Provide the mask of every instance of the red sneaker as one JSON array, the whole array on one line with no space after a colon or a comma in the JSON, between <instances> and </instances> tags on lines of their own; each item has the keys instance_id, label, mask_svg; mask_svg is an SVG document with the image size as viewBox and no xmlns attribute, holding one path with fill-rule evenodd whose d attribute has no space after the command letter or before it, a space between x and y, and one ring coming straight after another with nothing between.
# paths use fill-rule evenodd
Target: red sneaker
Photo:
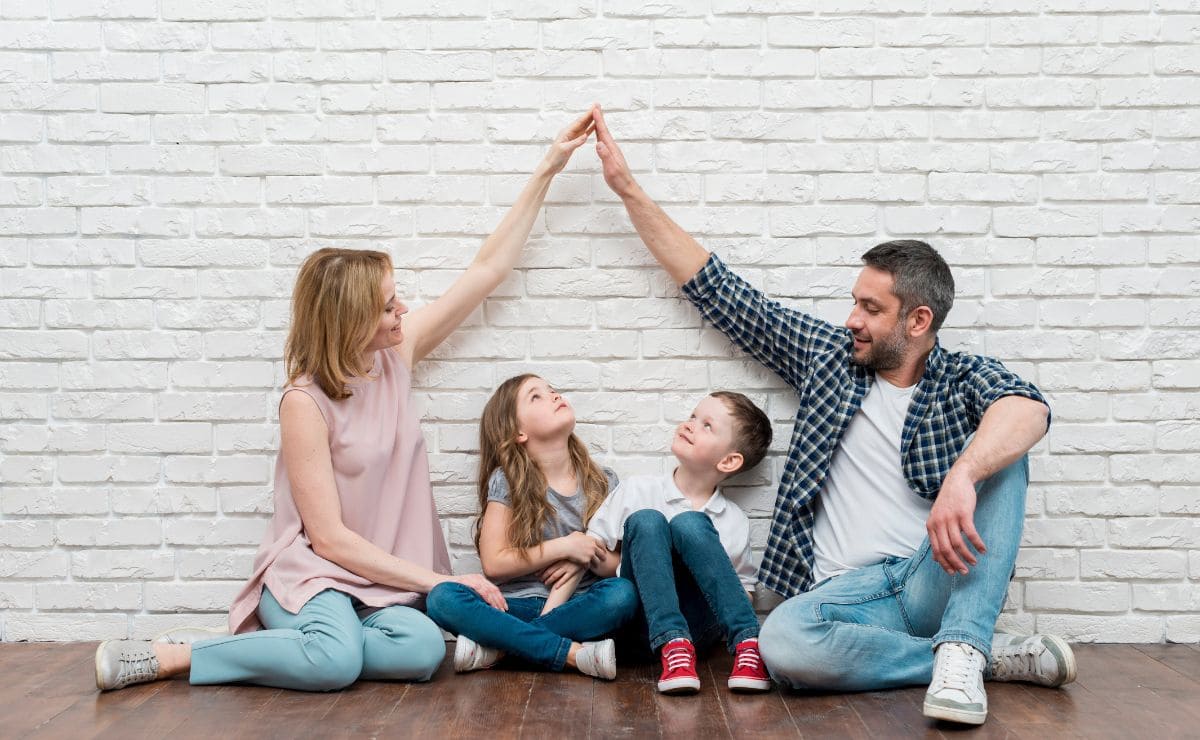
<instances>
[{"instance_id":1,"label":"red sneaker","mask_svg":"<svg viewBox=\"0 0 1200 740\"><path fill-rule=\"evenodd\" d=\"M699 692L700 682L696 669L696 659L694 646L690 640L679 638L669 642L661 648L662 673L658 682L658 690L665 694L692 694Z\"/></svg>"},{"instance_id":2,"label":"red sneaker","mask_svg":"<svg viewBox=\"0 0 1200 740\"><path fill-rule=\"evenodd\" d=\"M733 669L728 680L728 687L734 691L755 692L768 691L771 687L771 680L766 670L758 649L758 641L755 637L741 642L736 647Z\"/></svg>"}]
</instances>

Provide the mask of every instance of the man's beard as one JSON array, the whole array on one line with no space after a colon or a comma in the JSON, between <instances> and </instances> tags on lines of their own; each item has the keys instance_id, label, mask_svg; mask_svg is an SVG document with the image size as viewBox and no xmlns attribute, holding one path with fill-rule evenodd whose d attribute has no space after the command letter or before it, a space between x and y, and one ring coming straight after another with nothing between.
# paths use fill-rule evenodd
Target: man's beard
<instances>
[{"instance_id":1,"label":"man's beard","mask_svg":"<svg viewBox=\"0 0 1200 740\"><path fill-rule=\"evenodd\" d=\"M852 355L852 362L877 372L895 369L902 366L908 343L905 336L903 324L898 324L895 330L885 337L878 339L873 339L869 346L866 356L860 359Z\"/></svg>"}]
</instances>

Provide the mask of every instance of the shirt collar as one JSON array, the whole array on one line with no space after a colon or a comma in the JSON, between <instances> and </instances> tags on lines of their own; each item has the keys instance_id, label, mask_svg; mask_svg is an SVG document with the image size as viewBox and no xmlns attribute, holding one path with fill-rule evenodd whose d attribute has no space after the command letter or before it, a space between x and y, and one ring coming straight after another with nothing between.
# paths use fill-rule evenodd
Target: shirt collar
<instances>
[{"instance_id":1,"label":"shirt collar","mask_svg":"<svg viewBox=\"0 0 1200 740\"><path fill-rule=\"evenodd\" d=\"M725 509L726 503L726 499L722 494L720 488L717 488L712 495L706 502L700 511L707 511L713 514L720 514ZM683 502L691 507L685 495L678 488L674 481L674 469L672 472L665 474L668 483L667 490L667 498L668 502Z\"/></svg>"}]
</instances>

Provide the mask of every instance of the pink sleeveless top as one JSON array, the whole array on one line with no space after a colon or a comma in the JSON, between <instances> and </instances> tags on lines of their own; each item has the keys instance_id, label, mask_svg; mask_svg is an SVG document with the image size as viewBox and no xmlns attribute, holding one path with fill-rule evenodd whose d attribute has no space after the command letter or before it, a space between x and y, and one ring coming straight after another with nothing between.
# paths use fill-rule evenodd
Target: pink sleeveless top
<instances>
[{"instance_id":1,"label":"pink sleeveless top","mask_svg":"<svg viewBox=\"0 0 1200 740\"><path fill-rule=\"evenodd\" d=\"M442 573L450 573L449 559L432 496L425 442L410 397L411 373L396 350L377 350L370 377L350 381L351 397L334 402L317 385L302 378L282 392L303 392L315 401L326 421L334 476L344 525L392 555ZM327 588L351 595L371 607L384 607L398 604L421 607L425 596L368 581L317 555L311 546L292 496L286 469L280 454L275 467L274 513L256 556L251 577L235 598L229 613L230 632L239 633L262 629L256 613L264 584L287 611L296 614L307 601Z\"/></svg>"}]
</instances>

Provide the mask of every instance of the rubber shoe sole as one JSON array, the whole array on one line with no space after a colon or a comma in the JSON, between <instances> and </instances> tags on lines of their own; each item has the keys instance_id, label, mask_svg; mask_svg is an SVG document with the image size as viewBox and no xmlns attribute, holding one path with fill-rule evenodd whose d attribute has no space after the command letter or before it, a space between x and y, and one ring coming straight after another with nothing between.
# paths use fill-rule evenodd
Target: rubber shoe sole
<instances>
[{"instance_id":1,"label":"rubber shoe sole","mask_svg":"<svg viewBox=\"0 0 1200 740\"><path fill-rule=\"evenodd\" d=\"M923 704L923 713L925 717L972 725L982 725L987 717L987 709L971 709L969 705L964 705L944 703L927 696Z\"/></svg>"},{"instance_id":2,"label":"rubber shoe sole","mask_svg":"<svg viewBox=\"0 0 1200 740\"><path fill-rule=\"evenodd\" d=\"M740 692L764 692L771 690L772 682L768 679L756 679L745 677L730 677L727 683L729 689Z\"/></svg>"},{"instance_id":3,"label":"rubber shoe sole","mask_svg":"<svg viewBox=\"0 0 1200 740\"><path fill-rule=\"evenodd\" d=\"M682 677L666 680L660 680L657 685L659 692L668 695L685 695L698 693L700 689L700 683L699 678Z\"/></svg>"},{"instance_id":4,"label":"rubber shoe sole","mask_svg":"<svg viewBox=\"0 0 1200 740\"><path fill-rule=\"evenodd\" d=\"M99 690L104 691L110 690L106 686L103 675L101 663L101 657L105 647L112 640L106 640L101 642L96 651L94 660L96 685Z\"/></svg>"},{"instance_id":5,"label":"rubber shoe sole","mask_svg":"<svg viewBox=\"0 0 1200 740\"><path fill-rule=\"evenodd\" d=\"M922 709L924 715L935 720L945 720L949 722L959 722L963 724L983 724L988 716L988 710L982 708L972 709L970 704L946 703L931 697L925 697L925 703Z\"/></svg>"},{"instance_id":6,"label":"rubber shoe sole","mask_svg":"<svg viewBox=\"0 0 1200 740\"><path fill-rule=\"evenodd\" d=\"M1044 635L1043 640L1047 647L1056 657L1060 662L1064 663L1065 674L1061 681L1044 684L1053 688L1074 682L1077 676L1077 664L1073 651L1064 639L1055 635Z\"/></svg>"}]
</instances>

